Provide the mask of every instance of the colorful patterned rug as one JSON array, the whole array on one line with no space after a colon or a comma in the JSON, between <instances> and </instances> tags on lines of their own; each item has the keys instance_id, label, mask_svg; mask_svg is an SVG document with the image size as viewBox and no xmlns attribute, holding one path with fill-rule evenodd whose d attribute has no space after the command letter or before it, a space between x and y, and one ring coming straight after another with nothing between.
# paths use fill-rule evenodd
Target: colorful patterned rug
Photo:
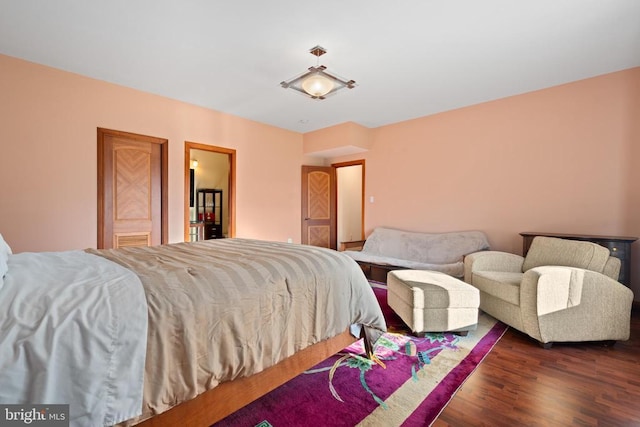
<instances>
[{"instance_id":1,"label":"colorful patterned rug","mask_svg":"<svg viewBox=\"0 0 640 427\"><path fill-rule=\"evenodd\" d=\"M402 321L387 305L385 285L371 283L383 310L389 329L378 342L375 349L378 362L365 358L361 339L352 345L216 424L215 427L231 426L238 427L343 426L428 426L434 421L456 392L505 332L508 327L485 314L480 314L478 328L464 337L452 333L430 334L423 338L412 336Z\"/></svg>"}]
</instances>

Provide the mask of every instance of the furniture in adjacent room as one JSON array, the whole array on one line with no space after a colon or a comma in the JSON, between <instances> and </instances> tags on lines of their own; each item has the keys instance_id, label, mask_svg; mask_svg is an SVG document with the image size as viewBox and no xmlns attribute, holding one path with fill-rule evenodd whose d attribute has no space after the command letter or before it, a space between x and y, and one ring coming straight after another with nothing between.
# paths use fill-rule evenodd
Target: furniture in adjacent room
<instances>
[{"instance_id":1,"label":"furniture in adjacent room","mask_svg":"<svg viewBox=\"0 0 640 427\"><path fill-rule=\"evenodd\" d=\"M422 335L426 332L438 332L453 331L461 335L467 335L468 331L476 329L478 320L479 294L478 289L460 280L446 274L427 270L397 270L389 272L387 279L388 304L411 329L415 334Z\"/></svg>"},{"instance_id":2,"label":"furniture in adjacent room","mask_svg":"<svg viewBox=\"0 0 640 427\"><path fill-rule=\"evenodd\" d=\"M219 189L197 189L196 207L197 219L204 223L204 240L223 238L223 191Z\"/></svg>"},{"instance_id":3,"label":"furniture in adjacent room","mask_svg":"<svg viewBox=\"0 0 640 427\"><path fill-rule=\"evenodd\" d=\"M461 279L464 275L463 260L464 256L470 253L489 249L489 243L484 233L480 231L469 231L434 233L413 232L387 228L378 227L369 235L360 251L350 250L343 252L357 261L368 279L384 283L387 283L387 273L394 270L407 269L429 270L442 272Z\"/></svg>"},{"instance_id":4,"label":"furniture in adjacent room","mask_svg":"<svg viewBox=\"0 0 640 427\"><path fill-rule=\"evenodd\" d=\"M539 341L547 349L554 342L607 341L628 340L630 331L630 317L633 298L633 291L617 281L620 268L620 260L612 256L607 248L592 242L535 236L525 257L504 252L488 251L471 254L465 258L465 281L480 290L480 309L492 316Z\"/></svg>"},{"instance_id":5,"label":"furniture in adjacent room","mask_svg":"<svg viewBox=\"0 0 640 427\"><path fill-rule=\"evenodd\" d=\"M191 221L189 225L189 241L194 242L204 240L204 222L200 221Z\"/></svg>"}]
</instances>

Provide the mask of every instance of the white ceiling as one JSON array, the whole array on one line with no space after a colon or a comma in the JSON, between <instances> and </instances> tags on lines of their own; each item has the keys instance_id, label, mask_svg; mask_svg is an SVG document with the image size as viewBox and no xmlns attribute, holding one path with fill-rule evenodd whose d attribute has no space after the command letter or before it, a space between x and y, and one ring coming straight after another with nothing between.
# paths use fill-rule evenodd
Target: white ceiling
<instances>
[{"instance_id":1,"label":"white ceiling","mask_svg":"<svg viewBox=\"0 0 640 427\"><path fill-rule=\"evenodd\" d=\"M342 0L306 1L282 0L265 1L253 0L115 0L103 1L61 0L0 0L0 53L203 106L294 131L306 132L349 121L368 127L375 127L637 66L640 66L640 0ZM344 90L322 101L315 101L289 89L280 88L280 82L296 76L317 62L308 50L318 44L329 50L319 61L341 77L356 80L357 88Z\"/></svg>"}]
</instances>

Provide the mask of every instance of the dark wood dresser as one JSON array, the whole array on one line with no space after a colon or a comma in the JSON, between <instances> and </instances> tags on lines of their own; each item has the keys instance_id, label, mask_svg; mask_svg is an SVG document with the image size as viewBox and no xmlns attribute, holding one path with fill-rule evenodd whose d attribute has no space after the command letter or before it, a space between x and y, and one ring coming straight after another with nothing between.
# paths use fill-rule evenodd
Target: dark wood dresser
<instances>
[{"instance_id":1,"label":"dark wood dresser","mask_svg":"<svg viewBox=\"0 0 640 427\"><path fill-rule=\"evenodd\" d=\"M611 236L585 235L579 234L546 233L540 232L524 232L519 234L523 237L523 256L526 256L532 241L534 237L539 236L555 237L559 238L592 242L608 248L612 256L620 259L621 263L621 268L618 281L628 286L630 285L631 255L631 244L639 238L637 237Z\"/></svg>"}]
</instances>

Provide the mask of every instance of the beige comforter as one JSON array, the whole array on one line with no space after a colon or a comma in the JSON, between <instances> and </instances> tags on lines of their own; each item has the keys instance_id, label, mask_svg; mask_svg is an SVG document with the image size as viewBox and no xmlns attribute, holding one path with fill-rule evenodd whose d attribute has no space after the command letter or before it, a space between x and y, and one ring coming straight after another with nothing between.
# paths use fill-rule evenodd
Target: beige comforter
<instances>
[{"instance_id":1,"label":"beige comforter","mask_svg":"<svg viewBox=\"0 0 640 427\"><path fill-rule=\"evenodd\" d=\"M288 357L310 345L339 334L352 324L361 324L382 330L386 328L381 311L372 291L360 269L354 261L341 253L316 247L240 239L223 239L193 243L182 243L155 247L89 251L131 269L140 277L145 290L149 312L147 355L145 371L143 415L135 421L140 421L162 412L215 386L221 382L256 373Z\"/></svg>"}]
</instances>

